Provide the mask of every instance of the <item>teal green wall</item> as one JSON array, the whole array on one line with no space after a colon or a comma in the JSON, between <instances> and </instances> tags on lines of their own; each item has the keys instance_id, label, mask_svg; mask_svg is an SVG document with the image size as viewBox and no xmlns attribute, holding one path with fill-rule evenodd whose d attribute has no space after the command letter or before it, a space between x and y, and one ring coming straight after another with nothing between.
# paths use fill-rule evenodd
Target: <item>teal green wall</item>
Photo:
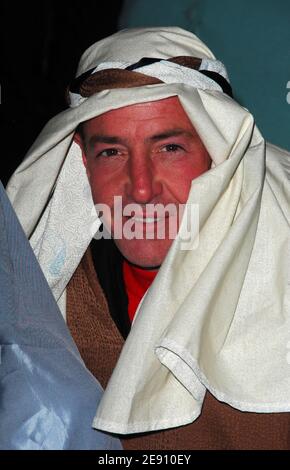
<instances>
[{"instance_id":1,"label":"teal green wall","mask_svg":"<svg viewBox=\"0 0 290 470\"><path fill-rule=\"evenodd\" d=\"M266 139L277 145L290 149L290 1L282 0L125 0L119 24L120 28L139 26L162 26L176 25L192 31L200 37L211 49L215 53L216 57L224 62L227 67L236 99L251 111L255 117L257 124Z\"/></svg>"}]
</instances>

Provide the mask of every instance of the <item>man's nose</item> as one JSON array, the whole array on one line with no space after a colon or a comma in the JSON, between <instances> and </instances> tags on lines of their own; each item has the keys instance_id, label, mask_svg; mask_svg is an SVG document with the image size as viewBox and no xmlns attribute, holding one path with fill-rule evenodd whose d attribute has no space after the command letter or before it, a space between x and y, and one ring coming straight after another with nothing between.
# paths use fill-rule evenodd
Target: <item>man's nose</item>
<instances>
[{"instance_id":1,"label":"man's nose","mask_svg":"<svg viewBox=\"0 0 290 470\"><path fill-rule=\"evenodd\" d=\"M126 187L126 192L132 201L137 203L144 204L151 202L162 192L162 185L159 179L152 161L144 155L132 155L128 163L128 181Z\"/></svg>"}]
</instances>

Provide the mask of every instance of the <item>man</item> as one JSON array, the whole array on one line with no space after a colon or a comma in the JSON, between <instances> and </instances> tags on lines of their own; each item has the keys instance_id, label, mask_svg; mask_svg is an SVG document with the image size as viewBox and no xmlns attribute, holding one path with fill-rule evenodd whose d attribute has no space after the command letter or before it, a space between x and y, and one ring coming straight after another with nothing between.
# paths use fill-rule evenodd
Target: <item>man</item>
<instances>
[{"instance_id":1,"label":"man","mask_svg":"<svg viewBox=\"0 0 290 470\"><path fill-rule=\"evenodd\" d=\"M289 154L265 143L250 114L231 98L231 90L224 67L197 37L179 28L146 28L120 32L93 45L82 57L77 74L69 90L70 108L50 122L11 181L8 191L56 299L59 303L85 363L106 389L94 421L96 429L125 435L121 441L126 449L171 449L288 448L290 366L287 359L289 339L289 266L286 260L289 248L289 190L287 177Z\"/></svg>"}]
</instances>

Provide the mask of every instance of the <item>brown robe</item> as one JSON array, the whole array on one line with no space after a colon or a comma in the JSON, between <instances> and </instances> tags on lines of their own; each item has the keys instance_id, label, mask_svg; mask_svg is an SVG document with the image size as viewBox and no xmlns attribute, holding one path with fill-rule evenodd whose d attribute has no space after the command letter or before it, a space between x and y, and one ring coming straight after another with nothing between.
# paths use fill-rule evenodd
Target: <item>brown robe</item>
<instances>
[{"instance_id":1,"label":"brown robe","mask_svg":"<svg viewBox=\"0 0 290 470\"><path fill-rule=\"evenodd\" d=\"M290 413L252 413L239 411L226 404L220 402L207 391L200 417L191 424L169 430L146 433L142 435L136 434L128 437L120 436L124 449L151 450L233 449L237 450L254 449L290 449ZM124 342L122 337L110 315L106 299L98 281L94 267L90 250L88 249L68 285L67 294L67 320L68 326L87 367L105 388L117 361Z\"/></svg>"}]
</instances>

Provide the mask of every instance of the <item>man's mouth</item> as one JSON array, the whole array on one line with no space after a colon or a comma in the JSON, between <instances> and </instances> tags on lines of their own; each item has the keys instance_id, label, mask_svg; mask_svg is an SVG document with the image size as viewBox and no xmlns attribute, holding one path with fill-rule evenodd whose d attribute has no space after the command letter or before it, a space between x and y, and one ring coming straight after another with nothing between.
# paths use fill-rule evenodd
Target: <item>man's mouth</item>
<instances>
[{"instance_id":1,"label":"man's mouth","mask_svg":"<svg viewBox=\"0 0 290 470\"><path fill-rule=\"evenodd\" d=\"M164 219L160 217L140 217L134 216L130 219L137 223L138 223L150 224L159 222Z\"/></svg>"},{"instance_id":2,"label":"man's mouth","mask_svg":"<svg viewBox=\"0 0 290 470\"><path fill-rule=\"evenodd\" d=\"M133 216L129 219L133 226L133 230L138 238L159 239L164 239L167 237L165 236L166 230L168 217L164 216L159 216L158 218L157 214L144 215L139 214Z\"/></svg>"}]
</instances>

